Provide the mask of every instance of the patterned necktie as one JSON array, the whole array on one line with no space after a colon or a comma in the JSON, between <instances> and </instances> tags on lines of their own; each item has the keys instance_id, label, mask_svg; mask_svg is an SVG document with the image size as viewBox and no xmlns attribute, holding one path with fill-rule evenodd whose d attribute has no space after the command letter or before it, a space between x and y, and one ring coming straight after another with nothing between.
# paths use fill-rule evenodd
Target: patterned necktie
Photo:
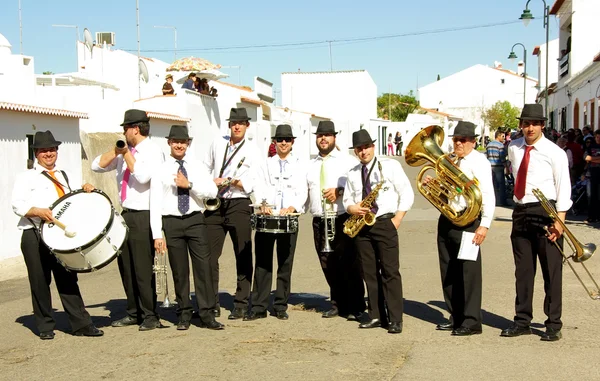
<instances>
[{"instance_id":1,"label":"patterned necktie","mask_svg":"<svg viewBox=\"0 0 600 381\"><path fill-rule=\"evenodd\" d=\"M121 188L121 202L122 204L125 200L127 196L128 183L130 178L131 173L128 167L127 166L125 171L124 171L122 183ZM130 147L130 151L133 156L138 151L136 151L135 147ZM123 164L127 165L125 162Z\"/></svg>"},{"instance_id":2,"label":"patterned necktie","mask_svg":"<svg viewBox=\"0 0 600 381\"><path fill-rule=\"evenodd\" d=\"M372 188L370 183L368 167L364 164L362 167L362 172L363 190L362 194L364 199L372 192ZM371 209L371 212L376 213L377 213L378 209L378 206L376 202L373 202Z\"/></svg>"},{"instance_id":3,"label":"patterned necktie","mask_svg":"<svg viewBox=\"0 0 600 381\"><path fill-rule=\"evenodd\" d=\"M530 156L530 152L533 148L533 146L526 146L525 154L519 168L515 182L514 194L519 201L525 196L526 181Z\"/></svg>"},{"instance_id":4,"label":"patterned necktie","mask_svg":"<svg viewBox=\"0 0 600 381\"><path fill-rule=\"evenodd\" d=\"M189 210L189 189L185 189L180 187L177 188L178 200L178 208L181 213L184 214ZM187 179L188 177L187 172L183 164L185 162L182 160L176 160L179 165L179 170Z\"/></svg>"},{"instance_id":5,"label":"patterned necktie","mask_svg":"<svg viewBox=\"0 0 600 381\"><path fill-rule=\"evenodd\" d=\"M60 183L57 179L55 175L55 172L57 171L47 171L47 173L57 182L53 182L59 198L63 196L65 194L64 189Z\"/></svg>"}]
</instances>

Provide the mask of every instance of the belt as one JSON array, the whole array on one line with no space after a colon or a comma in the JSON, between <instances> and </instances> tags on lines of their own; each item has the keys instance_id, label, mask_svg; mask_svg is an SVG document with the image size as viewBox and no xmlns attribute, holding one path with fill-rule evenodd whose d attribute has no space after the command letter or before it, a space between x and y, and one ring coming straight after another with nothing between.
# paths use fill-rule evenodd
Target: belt
<instances>
[{"instance_id":1,"label":"belt","mask_svg":"<svg viewBox=\"0 0 600 381\"><path fill-rule=\"evenodd\" d=\"M194 216L198 214L201 214L201 211L194 211L194 212L184 215L178 216L180 215L163 215L163 218L169 218L182 219L186 219Z\"/></svg>"},{"instance_id":2,"label":"belt","mask_svg":"<svg viewBox=\"0 0 600 381\"><path fill-rule=\"evenodd\" d=\"M500 164L498 165L490 165L493 167L504 167L504 165Z\"/></svg>"},{"instance_id":3,"label":"belt","mask_svg":"<svg viewBox=\"0 0 600 381\"><path fill-rule=\"evenodd\" d=\"M378 219L386 219L393 218L395 215L395 213L388 213L375 217Z\"/></svg>"},{"instance_id":4,"label":"belt","mask_svg":"<svg viewBox=\"0 0 600 381\"><path fill-rule=\"evenodd\" d=\"M538 202L532 202L530 203L526 203L522 204L516 203L515 205L515 209L522 210L535 207L540 207L542 203ZM553 200L548 200L553 204L555 204L555 201Z\"/></svg>"},{"instance_id":5,"label":"belt","mask_svg":"<svg viewBox=\"0 0 600 381\"><path fill-rule=\"evenodd\" d=\"M149 210L138 210L126 208L123 207L122 210L122 212L134 213L139 212L149 212Z\"/></svg>"}]
</instances>

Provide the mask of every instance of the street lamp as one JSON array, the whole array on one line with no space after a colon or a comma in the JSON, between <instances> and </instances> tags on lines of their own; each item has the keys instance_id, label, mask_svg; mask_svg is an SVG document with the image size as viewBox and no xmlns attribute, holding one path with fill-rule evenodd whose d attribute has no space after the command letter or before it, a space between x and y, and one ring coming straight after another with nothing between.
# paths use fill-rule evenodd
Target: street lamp
<instances>
[{"instance_id":1,"label":"street lamp","mask_svg":"<svg viewBox=\"0 0 600 381\"><path fill-rule=\"evenodd\" d=\"M550 9L545 0L542 0L544 4L544 20L543 26L546 31L546 41L545 64L545 113L547 118L549 118L548 101L549 84L548 83L548 70L549 48L549 23ZM528 7L531 0L528 0L525 8L520 18L523 22L524 26L527 26L534 17Z\"/></svg>"},{"instance_id":2,"label":"street lamp","mask_svg":"<svg viewBox=\"0 0 600 381\"><path fill-rule=\"evenodd\" d=\"M76 72L80 71L79 70L79 66L78 59L79 58L78 51L78 46L77 44L79 40L79 29L77 25L73 25L55 24L50 25L53 27L68 28L74 28L76 31L76 62L77 68Z\"/></svg>"},{"instance_id":3,"label":"street lamp","mask_svg":"<svg viewBox=\"0 0 600 381\"><path fill-rule=\"evenodd\" d=\"M524 85L523 103L525 106L526 102L526 90L527 82L526 84L527 76L527 51L525 47L522 43L515 43L512 47L510 53L508 57L509 60L513 61L518 58L514 51L515 46L519 45L523 47L524 55L524 73L523 71Z\"/></svg>"},{"instance_id":4,"label":"street lamp","mask_svg":"<svg viewBox=\"0 0 600 381\"><path fill-rule=\"evenodd\" d=\"M154 26L154 28L160 28L169 29L173 29L174 31L174 61L178 60L177 59L177 28L174 26Z\"/></svg>"}]
</instances>

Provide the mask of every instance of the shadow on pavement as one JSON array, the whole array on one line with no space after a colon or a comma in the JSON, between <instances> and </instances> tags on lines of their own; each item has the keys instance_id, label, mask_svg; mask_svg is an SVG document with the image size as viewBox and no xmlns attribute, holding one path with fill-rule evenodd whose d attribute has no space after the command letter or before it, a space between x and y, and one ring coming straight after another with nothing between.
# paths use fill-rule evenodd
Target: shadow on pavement
<instances>
[{"instance_id":1,"label":"shadow on pavement","mask_svg":"<svg viewBox=\"0 0 600 381\"><path fill-rule=\"evenodd\" d=\"M287 303L296 306L303 305L306 310L314 309L315 311L320 313L328 310L332 308L331 304L328 300L328 297L324 295L311 293L291 293Z\"/></svg>"},{"instance_id":2,"label":"shadow on pavement","mask_svg":"<svg viewBox=\"0 0 600 381\"><path fill-rule=\"evenodd\" d=\"M487 326L501 330L506 328L510 326L513 322L513 321L502 316L495 314L484 309L482 309L482 324ZM431 301L427 304L433 305L445 311L446 307L445 302L441 301ZM440 323L446 320L441 320L435 323ZM532 324L532 326L536 326L536 324Z\"/></svg>"},{"instance_id":3,"label":"shadow on pavement","mask_svg":"<svg viewBox=\"0 0 600 381\"><path fill-rule=\"evenodd\" d=\"M53 309L53 317L55 321L55 330L60 331L66 333L70 333L72 332L68 318L66 312ZM33 314L28 315L24 315L17 318L14 322L21 324L35 334L38 335L38 331ZM99 328L110 326L111 320L108 316L91 316L91 319L94 325Z\"/></svg>"},{"instance_id":4,"label":"shadow on pavement","mask_svg":"<svg viewBox=\"0 0 600 381\"><path fill-rule=\"evenodd\" d=\"M426 304L421 302L405 299L404 302L404 313L408 315L427 322L434 324L439 324L445 322L445 318L442 312L438 310L431 307L430 304L439 307L438 303L443 306L439 308L445 308L443 302L430 301L430 302Z\"/></svg>"}]
</instances>

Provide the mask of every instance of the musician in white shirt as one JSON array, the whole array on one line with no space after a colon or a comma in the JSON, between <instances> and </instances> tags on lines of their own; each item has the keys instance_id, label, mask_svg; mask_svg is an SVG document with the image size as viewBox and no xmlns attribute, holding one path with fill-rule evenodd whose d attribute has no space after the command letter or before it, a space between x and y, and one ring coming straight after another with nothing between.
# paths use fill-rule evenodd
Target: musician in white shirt
<instances>
[{"instance_id":1,"label":"musician in white shirt","mask_svg":"<svg viewBox=\"0 0 600 381\"><path fill-rule=\"evenodd\" d=\"M243 320L254 320L266 317L272 283L273 263L273 247L277 244L277 279L273 305L274 316L281 320L286 320L290 317L287 312L287 304L291 289L291 276L294 256L298 234L298 214L302 213L307 195L305 183L305 164L291 152L295 137L293 136L292 127L286 124L277 126L275 135L272 139L276 142L276 155L268 159L255 193L257 202L264 202L265 206L261 207L258 212L261 217L291 215L281 228L291 230L292 224L296 223L296 231L274 233L261 231L257 228L254 239L256 261L251 299L252 308Z\"/></svg>"},{"instance_id":2,"label":"musician in white shirt","mask_svg":"<svg viewBox=\"0 0 600 381\"><path fill-rule=\"evenodd\" d=\"M481 305L482 301L482 269L481 250L479 249L476 260L464 260L458 258L464 232L475 233L471 243L479 246L483 243L492 222L495 209L495 196L493 184L491 164L485 155L475 150L476 136L474 123L463 121L459 121L452 136L453 152L457 159L457 165L469 180L477 179L482 201L481 213L473 222L463 226L459 226L442 214L439 218L437 229L437 242L442 289L447 309L450 315L450 320L436 326L436 330L451 331L453 336L468 336L482 333ZM460 213L468 207L466 198L460 195L448 202L451 209ZM427 184L430 178L428 176L423 183Z\"/></svg>"},{"instance_id":3,"label":"musician in white shirt","mask_svg":"<svg viewBox=\"0 0 600 381\"><path fill-rule=\"evenodd\" d=\"M150 131L149 119L145 111L132 109L125 112L123 126L126 143L119 141L116 146L96 158L92 164L92 171L101 173L116 170L116 177L122 209L122 215L129 229L127 239L118 258L119 269L127 299L127 315L123 318L115 321L110 325L117 327L139 324L139 331L151 330L161 326L156 310L157 302L153 270L154 254L154 244L150 226L150 182L152 174L164 162L164 156L160 148L148 138Z\"/></svg>"},{"instance_id":4,"label":"musician in white shirt","mask_svg":"<svg viewBox=\"0 0 600 381\"><path fill-rule=\"evenodd\" d=\"M50 288L51 277L53 273L57 290L75 336L102 336L103 332L95 327L85 307L78 285L77 274L66 270L57 260L43 241L39 229L43 221L52 222L54 217L52 211L49 207L67 192L71 191L70 183L79 184L79 176L74 176L56 166L60 141L56 141L51 131L37 131L32 145L37 161L35 167L19 174L14 185L12 196L12 205L14 213L20 217L18 227L22 231L21 248L27 269L31 292L33 312L40 339L49 340L54 338L55 322L53 316ZM94 188L91 184L85 184L81 187L87 192L91 192Z\"/></svg>"},{"instance_id":5,"label":"musician in white shirt","mask_svg":"<svg viewBox=\"0 0 600 381\"><path fill-rule=\"evenodd\" d=\"M315 249L319 257L321 267L330 289L331 308L322 314L322 318L331 318L341 316L350 320L356 320L366 307L364 300L364 287L358 257L351 239L343 233L343 225L348 217L342 202L342 197L346 183L348 170L358 163L356 159L336 148L336 133L334 123L330 121L320 121L316 131L316 143L319 153L309 164L305 186L308 188L308 209L313 217L312 225ZM336 218L328 218L328 228L325 230L325 220L323 216L323 198L327 199L325 205L329 215L333 215ZM326 241L328 239L331 252L325 252Z\"/></svg>"},{"instance_id":6,"label":"musician in white shirt","mask_svg":"<svg viewBox=\"0 0 600 381\"><path fill-rule=\"evenodd\" d=\"M210 267L210 253L207 230L203 213L205 198L214 198L217 194L217 188L201 162L187 157L186 153L192 140L189 136L187 126L173 125L167 138L172 153L161 166L156 169L151 182L150 199L150 219L156 255L163 255L168 248L169 262L173 274L179 320L177 326L178 330L188 330L194 309L190 298L189 263L191 259L196 298L202 327L216 330L223 329L223 325L215 320L212 311L216 302L212 281L212 273Z\"/></svg>"},{"instance_id":7,"label":"musician in white shirt","mask_svg":"<svg viewBox=\"0 0 600 381\"><path fill-rule=\"evenodd\" d=\"M368 213L375 213L376 219L372 226L364 226L354 238L354 243L359 254L368 295L368 309L370 320L358 325L361 328L387 327L389 333L402 333L403 303L402 281L399 269L399 247L397 231L405 215L414 202L414 193L407 177L399 162L393 159L375 158L375 145L367 130L357 130L352 136L354 152L361 162L349 171L344 194L343 204L351 218L364 217ZM362 201L376 191L380 185L375 201L370 208L362 205ZM387 318L385 305L389 316L389 325Z\"/></svg>"},{"instance_id":8,"label":"musician in white shirt","mask_svg":"<svg viewBox=\"0 0 600 381\"><path fill-rule=\"evenodd\" d=\"M539 189L549 201L554 203L559 220L565 220L567 210L571 207L571 187L568 160L565 151L546 138L543 133L546 119L542 105L536 104L526 104L519 119L523 137L512 141L508 150L508 156L515 174L513 223L511 237L515 263L516 291L515 308L516 312L513 324L502 332L501 336L510 337L531 334L530 324L533 317L532 305L537 256L539 258L544 280L544 288L546 295L544 301L544 311L547 316L545 323L546 331L541 337L541 341L558 341L562 336L561 332L562 324L562 274L563 256L553 242L557 241L562 247L562 227L559 222L553 221L533 193L533 189Z\"/></svg>"},{"instance_id":9,"label":"musician in white shirt","mask_svg":"<svg viewBox=\"0 0 600 381\"><path fill-rule=\"evenodd\" d=\"M247 311L252 279L252 249L250 219L252 211L250 197L256 184L256 179L263 162L262 156L253 141L249 141L244 137L251 123L245 108L231 108L229 120L230 139L219 138L213 142L204 160L204 164L209 172L213 175L214 181L219 189L218 198L221 206L215 210L211 210L208 206L204 213L208 230L211 260L211 266L213 273L213 288L216 294L219 289L219 259L221 255L226 235L230 234L236 260L237 281L236 292L234 298L234 308L227 319L234 320L243 318ZM214 310L215 317L220 316L220 308L218 295L216 295L216 304Z\"/></svg>"}]
</instances>

